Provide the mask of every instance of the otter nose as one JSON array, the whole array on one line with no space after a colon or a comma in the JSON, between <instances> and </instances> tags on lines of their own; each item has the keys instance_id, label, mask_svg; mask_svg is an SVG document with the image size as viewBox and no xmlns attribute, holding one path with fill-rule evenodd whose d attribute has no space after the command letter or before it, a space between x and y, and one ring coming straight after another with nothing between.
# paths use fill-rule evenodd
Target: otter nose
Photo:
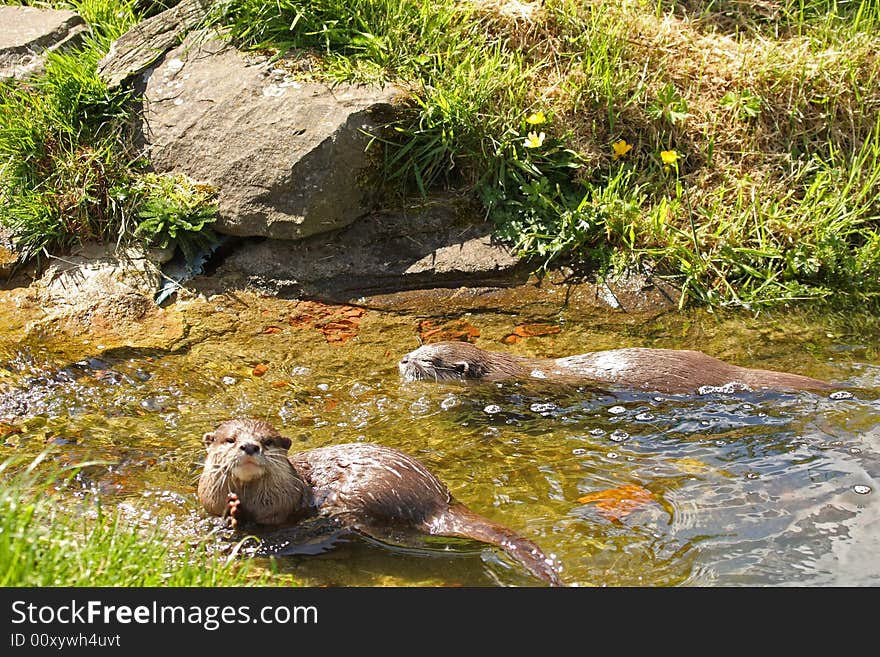
<instances>
[{"instance_id":1,"label":"otter nose","mask_svg":"<svg viewBox=\"0 0 880 657\"><path fill-rule=\"evenodd\" d=\"M240 446L240 449L244 451L248 455L253 455L259 453L260 449L259 445L255 443L245 443Z\"/></svg>"},{"instance_id":2,"label":"otter nose","mask_svg":"<svg viewBox=\"0 0 880 657\"><path fill-rule=\"evenodd\" d=\"M406 364L407 363L411 360L410 359L409 355L404 355L400 360L399 362L402 364Z\"/></svg>"}]
</instances>

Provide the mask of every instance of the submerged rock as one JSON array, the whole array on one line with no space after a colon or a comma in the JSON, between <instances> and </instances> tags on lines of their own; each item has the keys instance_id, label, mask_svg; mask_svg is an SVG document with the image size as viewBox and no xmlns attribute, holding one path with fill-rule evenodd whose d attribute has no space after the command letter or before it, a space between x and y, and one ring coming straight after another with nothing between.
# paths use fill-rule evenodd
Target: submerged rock
<instances>
[{"instance_id":1,"label":"submerged rock","mask_svg":"<svg viewBox=\"0 0 880 657\"><path fill-rule=\"evenodd\" d=\"M181 46L169 52L158 66L144 73L143 133L147 155L156 171L181 173L219 188L219 219L213 227L219 232L239 236L262 236L280 239L297 239L346 226L373 209L376 198L378 165L366 151L371 139L391 117L398 89L296 81L264 56L249 56L202 31L192 33Z\"/></svg>"},{"instance_id":2,"label":"submerged rock","mask_svg":"<svg viewBox=\"0 0 880 657\"><path fill-rule=\"evenodd\" d=\"M42 72L46 52L70 47L81 43L83 33L87 28L82 18L73 11L46 9L23 6L0 6L0 79L7 78L21 79Z\"/></svg>"}]
</instances>

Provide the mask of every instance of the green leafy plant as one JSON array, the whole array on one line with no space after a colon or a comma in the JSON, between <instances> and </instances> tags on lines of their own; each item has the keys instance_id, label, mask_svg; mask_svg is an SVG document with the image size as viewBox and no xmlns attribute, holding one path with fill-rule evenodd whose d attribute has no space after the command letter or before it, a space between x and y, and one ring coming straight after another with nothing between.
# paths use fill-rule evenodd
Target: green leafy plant
<instances>
[{"instance_id":1,"label":"green leafy plant","mask_svg":"<svg viewBox=\"0 0 880 657\"><path fill-rule=\"evenodd\" d=\"M688 110L688 106L686 101L680 94L675 85L671 83L667 83L658 91L656 100L649 105L646 111L648 116L655 120L662 120L667 122L673 126L683 122L691 116Z\"/></svg>"},{"instance_id":2,"label":"green leafy plant","mask_svg":"<svg viewBox=\"0 0 880 657\"><path fill-rule=\"evenodd\" d=\"M217 241L217 236L209 226L216 221L217 209L215 199L218 191L212 186L196 182L183 175L147 173L143 176L135 188L142 198L137 214L138 220L134 233L149 245L165 248L176 244L189 262L195 261L198 251L213 246Z\"/></svg>"},{"instance_id":3,"label":"green leafy plant","mask_svg":"<svg viewBox=\"0 0 880 657\"><path fill-rule=\"evenodd\" d=\"M740 120L745 121L757 117L761 112L762 100L760 96L755 94L746 88L745 90L739 91L729 91L723 96L719 102L720 106L730 109Z\"/></svg>"}]
</instances>

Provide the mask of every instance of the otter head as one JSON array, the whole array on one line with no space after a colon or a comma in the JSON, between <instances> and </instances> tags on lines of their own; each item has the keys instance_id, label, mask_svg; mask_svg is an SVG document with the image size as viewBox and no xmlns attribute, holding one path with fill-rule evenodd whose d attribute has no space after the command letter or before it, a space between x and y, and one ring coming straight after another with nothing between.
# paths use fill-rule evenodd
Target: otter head
<instances>
[{"instance_id":1,"label":"otter head","mask_svg":"<svg viewBox=\"0 0 880 657\"><path fill-rule=\"evenodd\" d=\"M398 363L399 374L404 381L430 380L435 381L453 381L476 380L483 378L488 371L484 363L486 352L466 342L439 342L421 346L403 356Z\"/></svg>"},{"instance_id":2,"label":"otter head","mask_svg":"<svg viewBox=\"0 0 880 657\"><path fill-rule=\"evenodd\" d=\"M204 434L203 438L207 454L198 487L199 498L208 512L214 515L226 514L229 493L237 493L240 503L238 512L240 519L251 519L262 524L279 524L300 511L307 502L307 490L305 484L288 459L287 453L292 441L266 422L245 417L224 421L214 431Z\"/></svg>"}]
</instances>

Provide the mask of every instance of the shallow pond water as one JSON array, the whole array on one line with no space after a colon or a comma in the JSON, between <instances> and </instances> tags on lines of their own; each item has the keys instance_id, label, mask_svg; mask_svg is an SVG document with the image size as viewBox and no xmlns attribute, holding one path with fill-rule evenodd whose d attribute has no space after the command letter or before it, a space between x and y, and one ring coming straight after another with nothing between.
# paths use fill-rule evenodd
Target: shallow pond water
<instances>
[{"instance_id":1,"label":"shallow pond water","mask_svg":"<svg viewBox=\"0 0 880 657\"><path fill-rule=\"evenodd\" d=\"M720 316L671 312L656 317L585 313L562 304L552 311L441 312L444 306L396 311L282 300L244 293L182 303L176 312L202 317L229 330L207 330L174 349L103 344L99 337L71 338L29 326L40 313L9 292L1 292L0 309L0 456L34 456L47 449L59 463L99 461L81 471L79 486L140 521L161 524L185 538L199 538L211 528L194 493L203 453L201 435L228 417L246 415L267 419L293 440L293 450L354 441L371 441L406 450L427 464L462 502L534 540L559 561L566 582L583 586L880 585L880 324L872 318L815 318L794 314ZM852 394L747 392L665 395L530 383L467 385L399 381L397 359L418 345L419 338L468 337L481 347L537 356L558 356L627 345L699 349L740 365L786 370L839 382ZM325 540L272 535L254 558L273 551L279 569L307 585L478 586L539 584L503 554L471 541L438 539L392 546L346 536ZM231 540L219 531L217 544Z\"/></svg>"}]
</instances>

